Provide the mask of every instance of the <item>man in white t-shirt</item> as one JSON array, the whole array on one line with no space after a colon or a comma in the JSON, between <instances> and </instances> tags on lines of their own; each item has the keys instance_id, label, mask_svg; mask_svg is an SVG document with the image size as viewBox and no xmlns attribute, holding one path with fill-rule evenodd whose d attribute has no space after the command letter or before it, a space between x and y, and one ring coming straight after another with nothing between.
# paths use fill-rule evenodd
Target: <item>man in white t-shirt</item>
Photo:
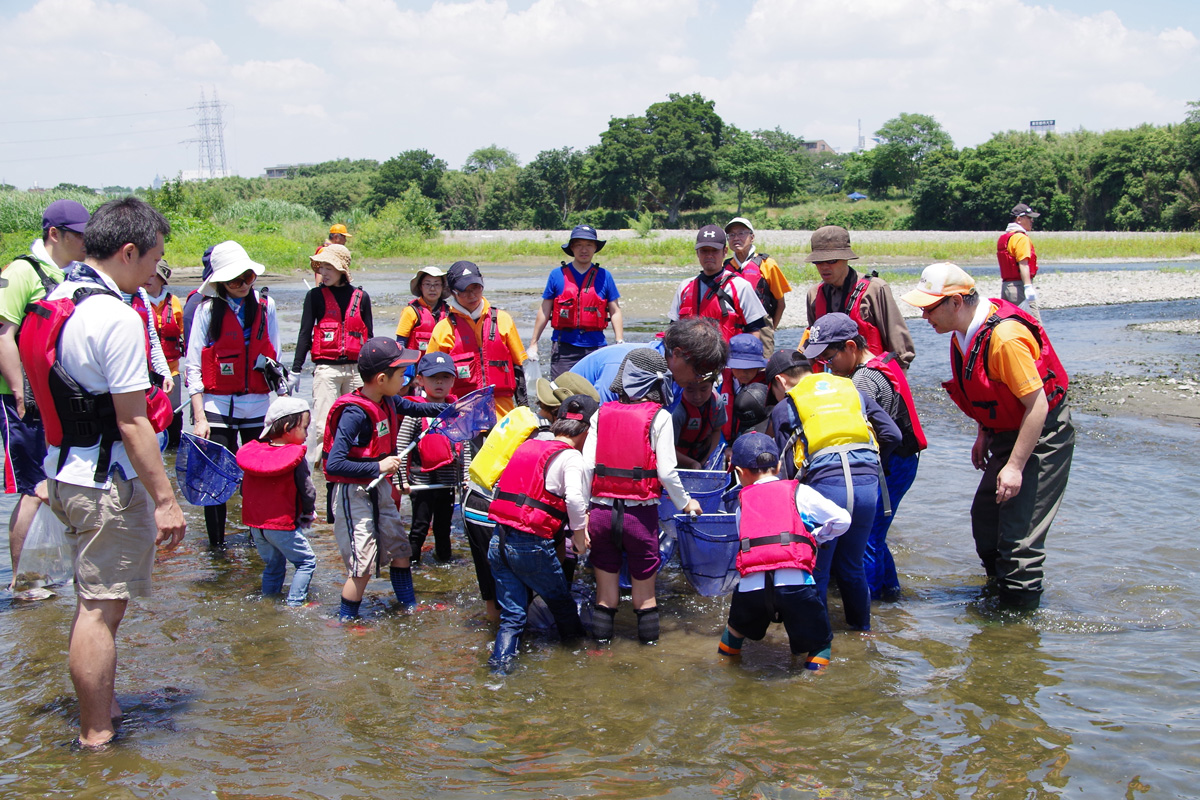
<instances>
[{"instance_id":1,"label":"man in white t-shirt","mask_svg":"<svg viewBox=\"0 0 1200 800\"><path fill-rule=\"evenodd\" d=\"M132 293L154 273L169 225L159 212L133 196L107 203L95 212L85 233L86 260L69 265L65 281L47 299L72 298L81 287L101 291L81 299L62 329L57 363L95 400L98 419L109 418L120 436L94 444L48 446L45 464L50 507L67 526L67 538L73 549L77 608L70 635L69 666L79 703L81 746L98 747L112 739L121 710L115 699L116 634L130 597L149 595L156 543L172 549L183 539L185 521L163 467L157 439L147 415L146 391L150 388L145 347L146 332L139 314L121 299L120 292ZM48 371L45 362L25 365L36 391L35 371ZM63 416L57 408L42 408L42 413Z\"/></svg>"},{"instance_id":2,"label":"man in white t-shirt","mask_svg":"<svg viewBox=\"0 0 1200 800\"><path fill-rule=\"evenodd\" d=\"M724 268L727 238L723 229L716 225L705 225L698 231L695 248L701 271L697 277L683 280L676 290L668 316L672 323L692 317L707 317L715 321L726 344L737 333L750 333L761 339L761 329L770 322L761 301L749 283L735 272Z\"/></svg>"}]
</instances>

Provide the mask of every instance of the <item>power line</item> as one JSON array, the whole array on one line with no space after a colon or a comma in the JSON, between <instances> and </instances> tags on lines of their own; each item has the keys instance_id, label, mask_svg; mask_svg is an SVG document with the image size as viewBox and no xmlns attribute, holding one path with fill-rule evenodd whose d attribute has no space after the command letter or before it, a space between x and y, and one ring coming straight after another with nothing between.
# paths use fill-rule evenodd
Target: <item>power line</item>
<instances>
[{"instance_id":1,"label":"power line","mask_svg":"<svg viewBox=\"0 0 1200 800\"><path fill-rule=\"evenodd\" d=\"M13 163L46 160L59 160L117 154L136 153L153 150L179 147L177 143L154 146L140 146L136 148L130 148L74 154L61 154L49 156L31 157L25 157L10 159L0 159L0 163Z\"/></svg>"},{"instance_id":2,"label":"power line","mask_svg":"<svg viewBox=\"0 0 1200 800\"><path fill-rule=\"evenodd\" d=\"M164 128L105 134L97 134L47 139L43 138L28 140L16 140L0 142L0 145L13 145L31 143L38 143L96 139L131 136L188 129L193 126L184 125Z\"/></svg>"},{"instance_id":3,"label":"power line","mask_svg":"<svg viewBox=\"0 0 1200 800\"><path fill-rule=\"evenodd\" d=\"M10 119L0 120L0 124L28 124L54 122L69 122L104 119L109 119L138 116L146 116L160 114L173 113L190 110L186 108L177 108L156 111L134 112L110 115L94 115L65 118L19 119Z\"/></svg>"}]
</instances>

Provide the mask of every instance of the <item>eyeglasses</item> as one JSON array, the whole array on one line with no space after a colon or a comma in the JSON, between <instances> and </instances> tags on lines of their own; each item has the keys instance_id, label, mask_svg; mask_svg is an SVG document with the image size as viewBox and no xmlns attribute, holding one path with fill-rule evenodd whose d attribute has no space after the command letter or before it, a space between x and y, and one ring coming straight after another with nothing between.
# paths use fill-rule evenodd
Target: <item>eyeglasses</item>
<instances>
[{"instance_id":1,"label":"eyeglasses","mask_svg":"<svg viewBox=\"0 0 1200 800\"><path fill-rule=\"evenodd\" d=\"M240 276L236 278L226 281L226 286L233 288L239 288L245 285L251 285L255 282L257 275L253 270L248 270Z\"/></svg>"},{"instance_id":2,"label":"eyeglasses","mask_svg":"<svg viewBox=\"0 0 1200 800\"><path fill-rule=\"evenodd\" d=\"M923 312L927 313L931 312L944 303L949 299L949 296L944 296L936 302L930 305L924 307Z\"/></svg>"},{"instance_id":3,"label":"eyeglasses","mask_svg":"<svg viewBox=\"0 0 1200 800\"><path fill-rule=\"evenodd\" d=\"M830 266L838 263L839 259L834 259L830 260L826 260L814 261L812 263L817 266Z\"/></svg>"},{"instance_id":4,"label":"eyeglasses","mask_svg":"<svg viewBox=\"0 0 1200 800\"><path fill-rule=\"evenodd\" d=\"M842 343L832 344L816 358L812 359L815 362L824 364L828 362L838 353L845 349L845 344L843 341Z\"/></svg>"}]
</instances>

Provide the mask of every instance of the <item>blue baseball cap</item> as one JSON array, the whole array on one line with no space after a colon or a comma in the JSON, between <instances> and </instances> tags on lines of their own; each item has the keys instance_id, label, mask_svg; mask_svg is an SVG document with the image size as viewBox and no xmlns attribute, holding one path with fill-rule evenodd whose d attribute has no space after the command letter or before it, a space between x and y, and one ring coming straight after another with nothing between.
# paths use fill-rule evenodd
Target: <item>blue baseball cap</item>
<instances>
[{"instance_id":1,"label":"blue baseball cap","mask_svg":"<svg viewBox=\"0 0 1200 800\"><path fill-rule=\"evenodd\" d=\"M759 338L751 334L744 333L733 336L729 342L729 358L727 364L728 368L745 369L767 368L767 361L763 355L763 344Z\"/></svg>"},{"instance_id":2,"label":"blue baseball cap","mask_svg":"<svg viewBox=\"0 0 1200 800\"><path fill-rule=\"evenodd\" d=\"M595 241L597 244L595 253L601 251L606 243L606 240L599 240L595 228L588 225L578 225L573 228L567 244L561 245L562 250L568 254L574 256L569 243L574 240L582 240Z\"/></svg>"},{"instance_id":3,"label":"blue baseball cap","mask_svg":"<svg viewBox=\"0 0 1200 800\"><path fill-rule=\"evenodd\" d=\"M731 462L733 466L759 471L768 470L778 465L780 453L772 438L762 433L756 432L751 432L739 436L734 443Z\"/></svg>"},{"instance_id":4,"label":"blue baseball cap","mask_svg":"<svg viewBox=\"0 0 1200 800\"><path fill-rule=\"evenodd\" d=\"M453 361L445 352L434 352L423 355L417 366L417 374L423 376L432 376L440 374L457 375Z\"/></svg>"},{"instance_id":5,"label":"blue baseball cap","mask_svg":"<svg viewBox=\"0 0 1200 800\"><path fill-rule=\"evenodd\" d=\"M804 356L810 359L814 359L820 356L830 345L839 344L852 340L859 335L860 330L856 322L844 313L834 312L821 317L810 327L808 341L803 350Z\"/></svg>"},{"instance_id":6,"label":"blue baseball cap","mask_svg":"<svg viewBox=\"0 0 1200 800\"><path fill-rule=\"evenodd\" d=\"M90 214L84 206L76 201L65 199L60 199L49 204L43 212L42 227L44 232L52 227L60 229L67 229L80 234L84 233L90 218Z\"/></svg>"}]
</instances>

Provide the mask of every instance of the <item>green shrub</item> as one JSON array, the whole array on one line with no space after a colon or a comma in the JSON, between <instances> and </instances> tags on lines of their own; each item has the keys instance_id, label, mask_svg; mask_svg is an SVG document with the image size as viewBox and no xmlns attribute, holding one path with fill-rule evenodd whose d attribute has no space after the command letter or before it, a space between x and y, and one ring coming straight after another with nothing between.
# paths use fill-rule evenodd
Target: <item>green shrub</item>
<instances>
[{"instance_id":1,"label":"green shrub","mask_svg":"<svg viewBox=\"0 0 1200 800\"><path fill-rule=\"evenodd\" d=\"M627 225L636 232L639 239L645 239L650 237L653 230L653 226L654 218L652 212L645 211L637 217L626 217Z\"/></svg>"},{"instance_id":2,"label":"green shrub","mask_svg":"<svg viewBox=\"0 0 1200 800\"><path fill-rule=\"evenodd\" d=\"M852 224L848 227L857 230L882 230L887 228L887 215L883 209L879 208L854 209L850 215Z\"/></svg>"},{"instance_id":3,"label":"green shrub","mask_svg":"<svg viewBox=\"0 0 1200 800\"><path fill-rule=\"evenodd\" d=\"M374 217L368 219L357 229L356 249L364 255L372 257L395 256L411 250L414 242L433 237L440 232L439 219L434 202L422 194L413 183L399 198L391 201Z\"/></svg>"}]
</instances>

